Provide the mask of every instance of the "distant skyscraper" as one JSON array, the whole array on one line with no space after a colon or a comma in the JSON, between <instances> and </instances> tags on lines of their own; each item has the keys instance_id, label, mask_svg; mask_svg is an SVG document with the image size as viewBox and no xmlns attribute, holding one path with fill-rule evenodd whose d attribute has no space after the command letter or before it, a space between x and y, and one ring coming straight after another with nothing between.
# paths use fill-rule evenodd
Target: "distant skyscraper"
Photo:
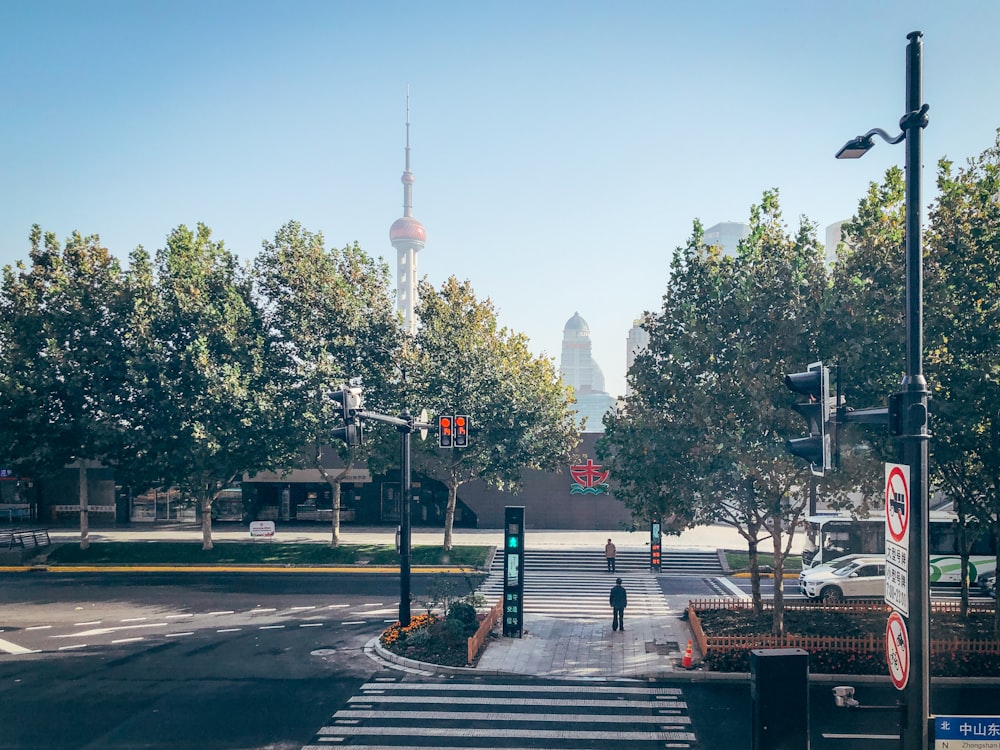
<instances>
[{"instance_id":1,"label":"distant skyscraper","mask_svg":"<svg viewBox=\"0 0 1000 750\"><path fill-rule=\"evenodd\" d=\"M739 242L749 236L750 229L748 225L735 222L723 222L712 226L704 231L704 245L721 247L724 254L732 257L736 256Z\"/></svg>"},{"instance_id":2,"label":"distant skyscraper","mask_svg":"<svg viewBox=\"0 0 1000 750\"><path fill-rule=\"evenodd\" d=\"M417 254L425 245L426 233L422 224L412 216L412 187L414 178L410 170L409 109L409 98L407 94L406 120L405 168L401 178L403 186L403 216L392 224L389 233L391 243L397 251L397 309L403 314L405 330L411 334L416 333L417 277Z\"/></svg>"},{"instance_id":3,"label":"distant skyscraper","mask_svg":"<svg viewBox=\"0 0 1000 750\"><path fill-rule=\"evenodd\" d=\"M649 335L647 331L641 327L642 319L636 319L633 323L633 327L629 330L627 338L626 365L626 372L630 371L638 354L648 346L649 342ZM626 383L626 396L630 396L632 392L631 384Z\"/></svg>"},{"instance_id":4,"label":"distant skyscraper","mask_svg":"<svg viewBox=\"0 0 1000 750\"><path fill-rule=\"evenodd\" d=\"M560 366L563 382L572 387L577 400L576 408L578 427L586 419L586 432L603 432L603 415L614 406L614 399L605 392L605 381L602 371L592 356L592 345L588 323L576 312L564 327Z\"/></svg>"},{"instance_id":5,"label":"distant skyscraper","mask_svg":"<svg viewBox=\"0 0 1000 750\"><path fill-rule=\"evenodd\" d=\"M843 228L848 220L843 220L830 225L826 228L825 237L825 259L828 264L833 264L836 259L838 243L847 242L843 234Z\"/></svg>"}]
</instances>

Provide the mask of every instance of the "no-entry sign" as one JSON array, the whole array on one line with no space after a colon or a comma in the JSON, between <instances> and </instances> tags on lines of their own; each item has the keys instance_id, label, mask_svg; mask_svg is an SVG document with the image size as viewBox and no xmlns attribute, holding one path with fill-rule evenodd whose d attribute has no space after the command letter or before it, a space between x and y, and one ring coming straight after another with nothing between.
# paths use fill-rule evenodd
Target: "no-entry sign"
<instances>
[{"instance_id":1,"label":"no-entry sign","mask_svg":"<svg viewBox=\"0 0 1000 750\"><path fill-rule=\"evenodd\" d=\"M897 611L909 617L908 573L910 504L909 485L910 468L906 465L894 464L885 464L885 552L886 556L885 579L885 601Z\"/></svg>"},{"instance_id":2,"label":"no-entry sign","mask_svg":"<svg viewBox=\"0 0 1000 750\"><path fill-rule=\"evenodd\" d=\"M885 643L886 647L886 657L891 679L895 687L899 690L903 690L908 682L910 667L910 654L906 624L899 612L892 612L887 622Z\"/></svg>"}]
</instances>

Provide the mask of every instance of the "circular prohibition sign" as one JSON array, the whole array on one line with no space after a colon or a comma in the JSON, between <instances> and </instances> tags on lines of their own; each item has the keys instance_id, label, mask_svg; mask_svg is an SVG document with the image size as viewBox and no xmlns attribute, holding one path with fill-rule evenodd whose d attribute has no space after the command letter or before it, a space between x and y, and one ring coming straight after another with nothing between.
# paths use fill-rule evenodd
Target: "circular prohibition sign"
<instances>
[{"instance_id":1,"label":"circular prohibition sign","mask_svg":"<svg viewBox=\"0 0 1000 750\"><path fill-rule=\"evenodd\" d=\"M886 628L886 657L891 679L897 690L903 690L908 682L910 667L910 655L907 628L902 616L897 612L892 612L889 617Z\"/></svg>"},{"instance_id":2,"label":"circular prohibition sign","mask_svg":"<svg viewBox=\"0 0 1000 750\"><path fill-rule=\"evenodd\" d=\"M885 488L885 510L888 530L891 537L897 543L901 542L906 535L910 508L908 483L906 475L901 467L897 466L892 469L887 478ZM902 503L896 498L902 498Z\"/></svg>"}]
</instances>

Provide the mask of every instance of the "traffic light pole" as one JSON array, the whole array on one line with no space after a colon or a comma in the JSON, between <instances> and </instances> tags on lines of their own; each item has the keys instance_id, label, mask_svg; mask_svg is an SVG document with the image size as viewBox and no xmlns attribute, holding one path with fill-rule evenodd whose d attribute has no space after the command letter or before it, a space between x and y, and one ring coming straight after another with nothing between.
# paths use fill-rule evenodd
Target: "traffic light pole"
<instances>
[{"instance_id":1,"label":"traffic light pole","mask_svg":"<svg viewBox=\"0 0 1000 750\"><path fill-rule=\"evenodd\" d=\"M400 585L399 622L404 628L410 624L411 616L410 604L411 594L411 563L410 559L411 543L411 497L412 493L411 472L411 440L413 421L410 414L405 410L399 419L405 423L397 427L401 438L401 482L402 492L400 554Z\"/></svg>"},{"instance_id":2,"label":"traffic light pole","mask_svg":"<svg viewBox=\"0 0 1000 750\"><path fill-rule=\"evenodd\" d=\"M400 433L401 475L401 484L402 492L400 517L401 521L399 546L400 560L400 585L399 622L404 627L409 626L411 619L410 601L411 597L411 499L412 493L411 470L411 436L413 431L432 428L431 424L417 421L405 410L398 418L358 409L357 414L361 419L370 419L395 426Z\"/></svg>"}]
</instances>

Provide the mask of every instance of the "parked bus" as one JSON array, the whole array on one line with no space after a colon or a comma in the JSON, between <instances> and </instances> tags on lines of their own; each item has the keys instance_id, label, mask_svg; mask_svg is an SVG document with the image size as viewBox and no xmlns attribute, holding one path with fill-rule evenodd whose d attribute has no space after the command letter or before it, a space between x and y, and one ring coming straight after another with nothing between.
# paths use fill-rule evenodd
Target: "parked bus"
<instances>
[{"instance_id":1,"label":"parked bus","mask_svg":"<svg viewBox=\"0 0 1000 750\"><path fill-rule=\"evenodd\" d=\"M812 567L849 554L885 554L885 519L883 515L856 519L845 513L829 513L806 517L806 538L802 553L803 567ZM945 511L931 511L928 518L930 571L930 583L935 584L959 584L961 569L957 514ZM984 534L975 541L969 554L969 579L974 587L980 574L995 572L997 551L991 534Z\"/></svg>"}]
</instances>

